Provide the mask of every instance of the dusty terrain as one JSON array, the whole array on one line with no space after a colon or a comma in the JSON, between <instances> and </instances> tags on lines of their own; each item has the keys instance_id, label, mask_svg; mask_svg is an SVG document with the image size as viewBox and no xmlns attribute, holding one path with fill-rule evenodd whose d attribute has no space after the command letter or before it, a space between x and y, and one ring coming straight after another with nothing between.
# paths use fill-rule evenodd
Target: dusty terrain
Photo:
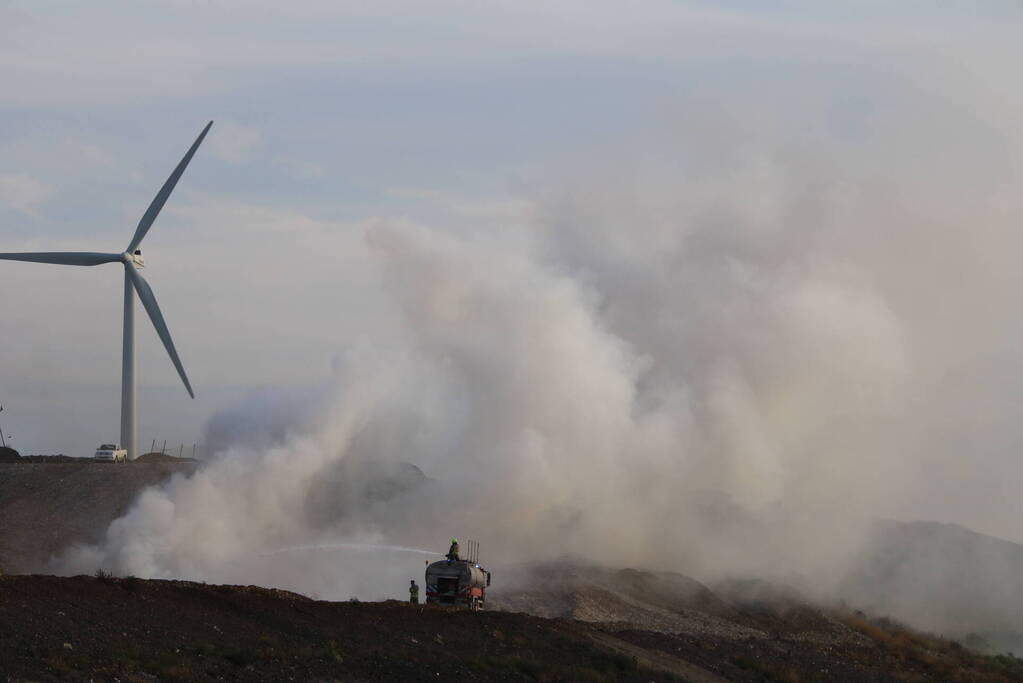
<instances>
[{"instance_id":1,"label":"dusty terrain","mask_svg":"<svg viewBox=\"0 0 1023 683\"><path fill-rule=\"evenodd\" d=\"M683 574L590 566L576 562L503 568L484 615L412 607L399 603L329 603L278 590L110 577L64 577L17 575L47 572L51 557L73 542L96 542L143 488L192 471L202 464L187 462L83 463L20 462L0 464L0 570L0 676L0 680L423 680L454 676L470 680L687 680L702 683L721 681L1023 681L1023 660L983 655L952 640L929 636L850 608L812 604L791 588L752 581L705 585ZM1014 561L1018 546L960 530L953 536L927 526L928 537L903 524L899 545L921 553L940 540L942 551L974 554L988 547ZM343 502L355 494L327 479L319 496L311 496L311 512L330 516L345 513ZM392 497L427 480L418 470L372 478L375 495ZM882 601L898 587L882 573L864 574ZM957 540L957 548L946 548L949 537ZM893 555L882 543L882 559ZM941 594L942 584L927 587Z\"/></svg>"},{"instance_id":2,"label":"dusty terrain","mask_svg":"<svg viewBox=\"0 0 1023 683\"><path fill-rule=\"evenodd\" d=\"M650 653L677 658L726 680L830 681L917 680L1023 680L1023 660L1007 657L985 657L970 651L957 642L920 633L884 618L872 618L852 608L815 606L790 588L759 582L728 582L711 589L679 573L560 564L520 569L512 574L513 586L496 593L491 607L586 622L641 650L628 650L640 661L657 662Z\"/></svg>"},{"instance_id":3,"label":"dusty terrain","mask_svg":"<svg viewBox=\"0 0 1023 683\"><path fill-rule=\"evenodd\" d=\"M89 543L98 541L112 520L124 513L141 490L148 486L161 483L176 474L186 474L192 472L196 463L162 462L138 463L95 463L86 460L73 463L24 462L0 463L0 571L7 573L43 572L52 556L72 543Z\"/></svg>"},{"instance_id":4,"label":"dusty terrain","mask_svg":"<svg viewBox=\"0 0 1023 683\"><path fill-rule=\"evenodd\" d=\"M517 614L460 612L398 603L334 603L315 601L292 593L251 587L206 586L194 583L82 577L7 576L0 579L0 678L15 680L101 679L112 680L298 680L388 681L399 680L532 680L542 675L552 680L676 680L668 674L640 670L633 658L595 642L587 629L571 623Z\"/></svg>"},{"instance_id":5,"label":"dusty terrain","mask_svg":"<svg viewBox=\"0 0 1023 683\"><path fill-rule=\"evenodd\" d=\"M494 611L475 613L392 602L366 603L317 601L292 593L260 588L105 577L0 576L0 679L9 681L42 680L329 680L352 681L428 680L531 681L696 681L1000 681L1023 680L1018 661L977 656L952 643L922 636L890 625L870 623L855 615L817 615L811 620L776 613L759 617L739 607L736 617L753 628L773 625L758 635L725 634L700 636L645 630L618 623L595 623Z\"/></svg>"}]
</instances>

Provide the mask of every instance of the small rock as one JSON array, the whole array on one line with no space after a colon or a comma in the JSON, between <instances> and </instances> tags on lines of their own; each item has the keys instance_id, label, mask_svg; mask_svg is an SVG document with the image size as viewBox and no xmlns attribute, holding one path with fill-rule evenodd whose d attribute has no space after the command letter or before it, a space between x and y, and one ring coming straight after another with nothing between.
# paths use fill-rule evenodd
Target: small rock
<instances>
[{"instance_id":1,"label":"small rock","mask_svg":"<svg viewBox=\"0 0 1023 683\"><path fill-rule=\"evenodd\" d=\"M64 649L69 650L73 650L73 646L68 642L64 642L63 645Z\"/></svg>"}]
</instances>

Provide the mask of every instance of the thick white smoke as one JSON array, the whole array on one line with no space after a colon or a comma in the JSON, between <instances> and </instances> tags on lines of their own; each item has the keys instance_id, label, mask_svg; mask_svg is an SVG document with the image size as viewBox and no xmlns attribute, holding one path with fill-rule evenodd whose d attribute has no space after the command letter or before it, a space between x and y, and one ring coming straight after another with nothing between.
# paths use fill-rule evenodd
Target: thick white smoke
<instances>
[{"instance_id":1,"label":"thick white smoke","mask_svg":"<svg viewBox=\"0 0 1023 683\"><path fill-rule=\"evenodd\" d=\"M333 378L298 398L257 397L210 425L221 447L199 473L145 492L99 547L74 549L62 561L66 571L103 567L141 576L272 583L328 597L395 595L420 566L417 556L381 560L356 551L262 554L277 548L342 540L432 547L441 553L450 535L479 539L491 560L541 560L569 553L609 564L681 569L705 578L735 573L798 577L822 589L856 556L862 524L877 516L954 518L1011 536L1015 509L982 499L985 477L971 470L979 461L1005 476L1021 474L1004 450L1023 437L1019 424L998 407L1018 394L1020 313L1021 143L1004 99L946 71L957 100L911 88L896 74L869 93L873 107L853 106L836 120L833 99L815 96L779 101L755 97L689 103L686 113L579 168L550 172L527 197L531 212L469 230L385 220L366 229L363 248L380 278L369 296L377 308L363 338L344 346ZM319 311L315 315L350 316L350 310Z\"/></svg>"}]
</instances>

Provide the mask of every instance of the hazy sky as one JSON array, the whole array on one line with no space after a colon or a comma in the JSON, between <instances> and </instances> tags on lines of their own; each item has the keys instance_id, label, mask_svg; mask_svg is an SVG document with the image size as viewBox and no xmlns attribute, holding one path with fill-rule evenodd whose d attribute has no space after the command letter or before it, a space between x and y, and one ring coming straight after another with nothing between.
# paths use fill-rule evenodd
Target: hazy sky
<instances>
[{"instance_id":1,"label":"hazy sky","mask_svg":"<svg viewBox=\"0 0 1023 683\"><path fill-rule=\"evenodd\" d=\"M217 123L144 243L150 279L199 398L191 402L139 309L139 441L197 442L208 419L254 388L323 384L366 348L377 350L400 337L408 294L371 256L390 232L426 230L499 254L529 254L577 284L598 326L636 357L637 405L729 376L734 362L746 388L708 401L741 401L829 350L829 369L798 381L816 406L849 387L850 375L875 377L855 389L898 406L854 418L855 432L892 435L887 447L908 453L894 480L926 482L904 493L906 514L945 518L1021 540L1019 503L1005 482L1019 480L1023 401L1017 261L1022 169L1018 65L1023 63L1023 10L1008 2L759 2L456 1L444 2L0 3L0 251L121 250L152 197L207 120ZM118 434L122 270L0 262L0 423L22 452L85 454ZM715 297L739 280L748 292L782 290L776 299L795 302L785 325L735 322L757 312L758 298ZM745 477L786 466L756 455ZM808 270L819 276L814 287L785 289ZM752 432L771 431L775 416L758 413ZM827 330L800 337L800 316ZM701 229L660 229L682 216ZM845 456L832 476L838 481L856 459ZM808 453L826 438L817 432L803 440ZM746 444L714 445L740 457ZM769 500L787 485L778 482L761 494ZM743 368L744 359L759 359L766 367ZM826 258L802 259L817 248Z\"/></svg>"}]
</instances>

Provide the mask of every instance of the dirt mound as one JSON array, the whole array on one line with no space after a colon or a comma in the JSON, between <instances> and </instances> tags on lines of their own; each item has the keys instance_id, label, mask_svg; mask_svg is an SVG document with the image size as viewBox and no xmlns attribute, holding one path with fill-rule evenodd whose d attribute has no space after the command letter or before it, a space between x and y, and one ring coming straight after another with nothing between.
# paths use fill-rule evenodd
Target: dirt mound
<instances>
[{"instance_id":1,"label":"dirt mound","mask_svg":"<svg viewBox=\"0 0 1023 683\"><path fill-rule=\"evenodd\" d=\"M197 461L194 458L186 457L180 457L158 452L151 452L139 456L132 462L137 463L168 462L186 462L193 463Z\"/></svg>"},{"instance_id":2,"label":"dirt mound","mask_svg":"<svg viewBox=\"0 0 1023 683\"><path fill-rule=\"evenodd\" d=\"M94 462L93 458L85 458L69 456L62 454L51 454L47 455L41 454L31 454L22 456L20 462L29 463L66 463L70 464L87 463Z\"/></svg>"},{"instance_id":3,"label":"dirt mound","mask_svg":"<svg viewBox=\"0 0 1023 683\"><path fill-rule=\"evenodd\" d=\"M0 576L0 679L50 680L60 678L119 680L267 680L417 681L458 680L524 681L529 680L661 681L678 680L667 674L640 669L632 658L597 644L584 626L518 614L474 613L398 603L331 603L312 600L292 593L249 587L199 585L195 583L83 577Z\"/></svg>"},{"instance_id":4,"label":"dirt mound","mask_svg":"<svg viewBox=\"0 0 1023 683\"><path fill-rule=\"evenodd\" d=\"M1 576L0 593L0 680L159 680L520 681L691 681L698 683L729 681L1023 681L1023 662L1009 658L983 658L952 643L851 614L835 616L849 635L828 644L783 633L762 637L673 634L500 612L475 613L395 602L372 603L316 601L291 592L259 588L106 577Z\"/></svg>"},{"instance_id":5,"label":"dirt mound","mask_svg":"<svg viewBox=\"0 0 1023 683\"><path fill-rule=\"evenodd\" d=\"M589 565L560 562L505 571L508 587L495 590L491 605L495 608L611 625L620 628L704 637L739 638L770 638L780 634L823 642L845 639L856 642L860 639L824 610L812 604L792 589L763 581L729 582L711 589L696 580L678 573L646 571L628 568L618 570Z\"/></svg>"},{"instance_id":6,"label":"dirt mound","mask_svg":"<svg viewBox=\"0 0 1023 683\"><path fill-rule=\"evenodd\" d=\"M195 470L192 463L138 463L120 464L98 463L85 459L72 463L26 462L0 464L0 566L8 573L43 572L52 557L74 543L94 543L102 537L111 521L125 512L138 494L148 486L159 484L177 473L187 474Z\"/></svg>"},{"instance_id":7,"label":"dirt mound","mask_svg":"<svg viewBox=\"0 0 1023 683\"><path fill-rule=\"evenodd\" d=\"M21 459L20 453L12 448L8 447L0 447L0 463L19 462Z\"/></svg>"}]
</instances>

